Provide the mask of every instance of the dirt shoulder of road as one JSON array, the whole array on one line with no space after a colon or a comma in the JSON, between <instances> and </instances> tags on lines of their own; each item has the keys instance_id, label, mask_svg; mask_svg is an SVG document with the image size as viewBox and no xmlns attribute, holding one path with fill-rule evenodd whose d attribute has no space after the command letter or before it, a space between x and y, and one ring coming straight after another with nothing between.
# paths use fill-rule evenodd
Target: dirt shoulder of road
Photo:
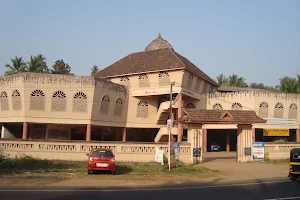
<instances>
[{"instance_id":1,"label":"dirt shoulder of road","mask_svg":"<svg viewBox=\"0 0 300 200\"><path fill-rule=\"evenodd\" d=\"M224 161L224 160L220 162L217 161L199 164L206 171L196 172L178 172L174 173L170 172L150 172L152 173L144 172L131 172L124 174L111 175L110 173L100 173L88 175L85 171L75 171L73 170L57 172L29 171L16 174L9 174L1 175L0 180L0 186L39 186L43 187L52 186L89 187L125 187L123 186L132 187L137 187L158 185L191 183L208 182L217 182L221 183L224 182L250 180L260 180L274 178L286 178L288 171L288 164L286 163L275 164L257 163L238 163L230 161Z\"/></svg>"}]
</instances>

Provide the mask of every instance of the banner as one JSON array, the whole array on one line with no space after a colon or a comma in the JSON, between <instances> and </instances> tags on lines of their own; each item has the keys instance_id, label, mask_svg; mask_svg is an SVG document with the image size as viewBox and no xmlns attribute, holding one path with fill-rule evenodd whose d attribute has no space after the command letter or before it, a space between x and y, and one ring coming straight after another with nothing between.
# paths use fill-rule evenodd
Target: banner
<instances>
[{"instance_id":1,"label":"banner","mask_svg":"<svg viewBox=\"0 0 300 200\"><path fill-rule=\"evenodd\" d=\"M170 143L170 152L169 167L172 168L176 168L176 164L175 149L174 143L172 140Z\"/></svg>"},{"instance_id":2,"label":"banner","mask_svg":"<svg viewBox=\"0 0 300 200\"><path fill-rule=\"evenodd\" d=\"M289 129L287 128L267 128L263 129L263 136L287 136L291 135L289 133Z\"/></svg>"},{"instance_id":3,"label":"banner","mask_svg":"<svg viewBox=\"0 0 300 200\"><path fill-rule=\"evenodd\" d=\"M252 151L253 161L264 161L264 142L253 142L252 145Z\"/></svg>"},{"instance_id":4,"label":"banner","mask_svg":"<svg viewBox=\"0 0 300 200\"><path fill-rule=\"evenodd\" d=\"M174 142L175 150L175 155L176 161L178 164L179 160L179 151L180 143L178 142Z\"/></svg>"},{"instance_id":5,"label":"banner","mask_svg":"<svg viewBox=\"0 0 300 200\"><path fill-rule=\"evenodd\" d=\"M159 149L161 148L156 147L156 150L155 161L161 164L162 165L164 165L164 154L163 150Z\"/></svg>"}]
</instances>

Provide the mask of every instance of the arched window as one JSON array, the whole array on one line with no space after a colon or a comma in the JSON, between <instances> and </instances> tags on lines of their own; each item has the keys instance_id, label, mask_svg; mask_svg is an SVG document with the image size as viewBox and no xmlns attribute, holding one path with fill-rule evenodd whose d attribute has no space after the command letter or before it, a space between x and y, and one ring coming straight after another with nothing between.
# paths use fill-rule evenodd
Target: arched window
<instances>
[{"instance_id":1,"label":"arched window","mask_svg":"<svg viewBox=\"0 0 300 200\"><path fill-rule=\"evenodd\" d=\"M9 105L7 93L4 91L2 91L0 95L1 105L1 110L4 111L9 111Z\"/></svg>"},{"instance_id":2,"label":"arched window","mask_svg":"<svg viewBox=\"0 0 300 200\"><path fill-rule=\"evenodd\" d=\"M298 109L296 104L294 103L292 103L289 108L289 113L288 118L293 119L297 119L297 114L298 110L296 109Z\"/></svg>"},{"instance_id":3,"label":"arched window","mask_svg":"<svg viewBox=\"0 0 300 200\"><path fill-rule=\"evenodd\" d=\"M266 102L261 102L259 106L259 109L258 116L262 118L268 118L268 103Z\"/></svg>"},{"instance_id":4,"label":"arched window","mask_svg":"<svg viewBox=\"0 0 300 200\"><path fill-rule=\"evenodd\" d=\"M188 103L186 106L186 108L196 108L194 104L192 103Z\"/></svg>"},{"instance_id":5,"label":"arched window","mask_svg":"<svg viewBox=\"0 0 300 200\"><path fill-rule=\"evenodd\" d=\"M202 94L206 94L207 87L207 83L205 82L202 90Z\"/></svg>"},{"instance_id":6,"label":"arched window","mask_svg":"<svg viewBox=\"0 0 300 200\"><path fill-rule=\"evenodd\" d=\"M283 104L279 102L279 104L278 102L275 106L274 113L274 118L282 118L283 116Z\"/></svg>"},{"instance_id":7,"label":"arched window","mask_svg":"<svg viewBox=\"0 0 300 200\"><path fill-rule=\"evenodd\" d=\"M45 95L42 90L36 89L38 90L34 90L31 94L30 99L30 110L39 111L44 111L45 109Z\"/></svg>"},{"instance_id":8,"label":"arched window","mask_svg":"<svg viewBox=\"0 0 300 200\"><path fill-rule=\"evenodd\" d=\"M12 93L12 102L13 110L20 110L22 109L21 96L19 91L18 90L14 90Z\"/></svg>"},{"instance_id":9,"label":"arched window","mask_svg":"<svg viewBox=\"0 0 300 200\"><path fill-rule=\"evenodd\" d=\"M202 79L198 78L196 83L195 86L194 90L197 92L199 92L201 84L201 80Z\"/></svg>"},{"instance_id":10,"label":"arched window","mask_svg":"<svg viewBox=\"0 0 300 200\"><path fill-rule=\"evenodd\" d=\"M150 86L149 81L149 80L146 74L140 74L139 77L139 86L142 87L149 87Z\"/></svg>"},{"instance_id":11,"label":"arched window","mask_svg":"<svg viewBox=\"0 0 300 200\"><path fill-rule=\"evenodd\" d=\"M66 103L67 105L66 98L66 94L64 92L60 91L57 91L53 93L52 98L51 110L54 111L66 111Z\"/></svg>"},{"instance_id":12,"label":"arched window","mask_svg":"<svg viewBox=\"0 0 300 200\"><path fill-rule=\"evenodd\" d=\"M121 76L120 84L121 84L129 88L130 88L130 81L128 77L127 76L123 76L122 78Z\"/></svg>"},{"instance_id":13,"label":"arched window","mask_svg":"<svg viewBox=\"0 0 300 200\"><path fill-rule=\"evenodd\" d=\"M103 97L101 101L100 109L100 113L108 115L106 114L108 114L110 99L108 95L107 95L103 96Z\"/></svg>"},{"instance_id":14,"label":"arched window","mask_svg":"<svg viewBox=\"0 0 300 200\"><path fill-rule=\"evenodd\" d=\"M212 108L214 109L212 110L223 110L223 108L221 104L217 103L215 104L214 104Z\"/></svg>"},{"instance_id":15,"label":"arched window","mask_svg":"<svg viewBox=\"0 0 300 200\"><path fill-rule=\"evenodd\" d=\"M159 81L159 85L169 85L170 83L169 75L168 72L159 72L158 77Z\"/></svg>"},{"instance_id":16,"label":"arched window","mask_svg":"<svg viewBox=\"0 0 300 200\"><path fill-rule=\"evenodd\" d=\"M137 106L137 118L147 118L148 116L148 106L147 102L143 101L140 101Z\"/></svg>"},{"instance_id":17,"label":"arched window","mask_svg":"<svg viewBox=\"0 0 300 200\"><path fill-rule=\"evenodd\" d=\"M87 112L87 95L85 93L81 92L77 92L73 97L73 102L72 111L75 112L80 112L82 113Z\"/></svg>"},{"instance_id":18,"label":"arched window","mask_svg":"<svg viewBox=\"0 0 300 200\"><path fill-rule=\"evenodd\" d=\"M187 81L186 87L189 89L191 88L193 81L193 75L191 74L189 74Z\"/></svg>"},{"instance_id":19,"label":"arched window","mask_svg":"<svg viewBox=\"0 0 300 200\"><path fill-rule=\"evenodd\" d=\"M242 110L242 105L240 103L236 102L232 104L232 110Z\"/></svg>"},{"instance_id":20,"label":"arched window","mask_svg":"<svg viewBox=\"0 0 300 200\"><path fill-rule=\"evenodd\" d=\"M123 106L123 100L120 98L118 98L115 105L114 114L116 116L120 116L122 114Z\"/></svg>"}]
</instances>

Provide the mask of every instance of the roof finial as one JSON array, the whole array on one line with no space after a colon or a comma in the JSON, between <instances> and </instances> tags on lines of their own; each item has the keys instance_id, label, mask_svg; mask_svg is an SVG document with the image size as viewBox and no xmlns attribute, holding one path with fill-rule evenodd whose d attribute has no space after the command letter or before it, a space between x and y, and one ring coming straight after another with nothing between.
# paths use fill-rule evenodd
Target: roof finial
<instances>
[{"instance_id":1,"label":"roof finial","mask_svg":"<svg viewBox=\"0 0 300 200\"><path fill-rule=\"evenodd\" d=\"M158 37L158 38L162 38L160 31Z\"/></svg>"}]
</instances>

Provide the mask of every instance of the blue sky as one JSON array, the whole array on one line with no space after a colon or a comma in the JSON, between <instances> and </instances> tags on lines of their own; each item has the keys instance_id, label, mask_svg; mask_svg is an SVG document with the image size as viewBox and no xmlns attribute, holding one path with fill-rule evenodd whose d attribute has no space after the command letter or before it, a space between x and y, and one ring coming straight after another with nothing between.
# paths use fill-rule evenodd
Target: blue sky
<instances>
[{"instance_id":1,"label":"blue sky","mask_svg":"<svg viewBox=\"0 0 300 200\"><path fill-rule=\"evenodd\" d=\"M172 44L176 52L186 57L213 78L222 73L228 76L234 73L245 78L247 83L256 82L261 82L267 85L274 85L279 84L279 78L286 76L296 77L296 74L300 74L300 0L254 0L250 1L226 0L196 0L192 1L164 0L122 0L116 1L84 0L0 0L0 74L4 73L5 69L4 64L10 62L10 58L17 56L29 61L30 55L43 54L47 59L50 68L57 59L62 59L72 67L72 72L78 75L89 75L91 67L95 64L101 69L131 53L142 51L161 32L162 36Z\"/></svg>"}]
</instances>

